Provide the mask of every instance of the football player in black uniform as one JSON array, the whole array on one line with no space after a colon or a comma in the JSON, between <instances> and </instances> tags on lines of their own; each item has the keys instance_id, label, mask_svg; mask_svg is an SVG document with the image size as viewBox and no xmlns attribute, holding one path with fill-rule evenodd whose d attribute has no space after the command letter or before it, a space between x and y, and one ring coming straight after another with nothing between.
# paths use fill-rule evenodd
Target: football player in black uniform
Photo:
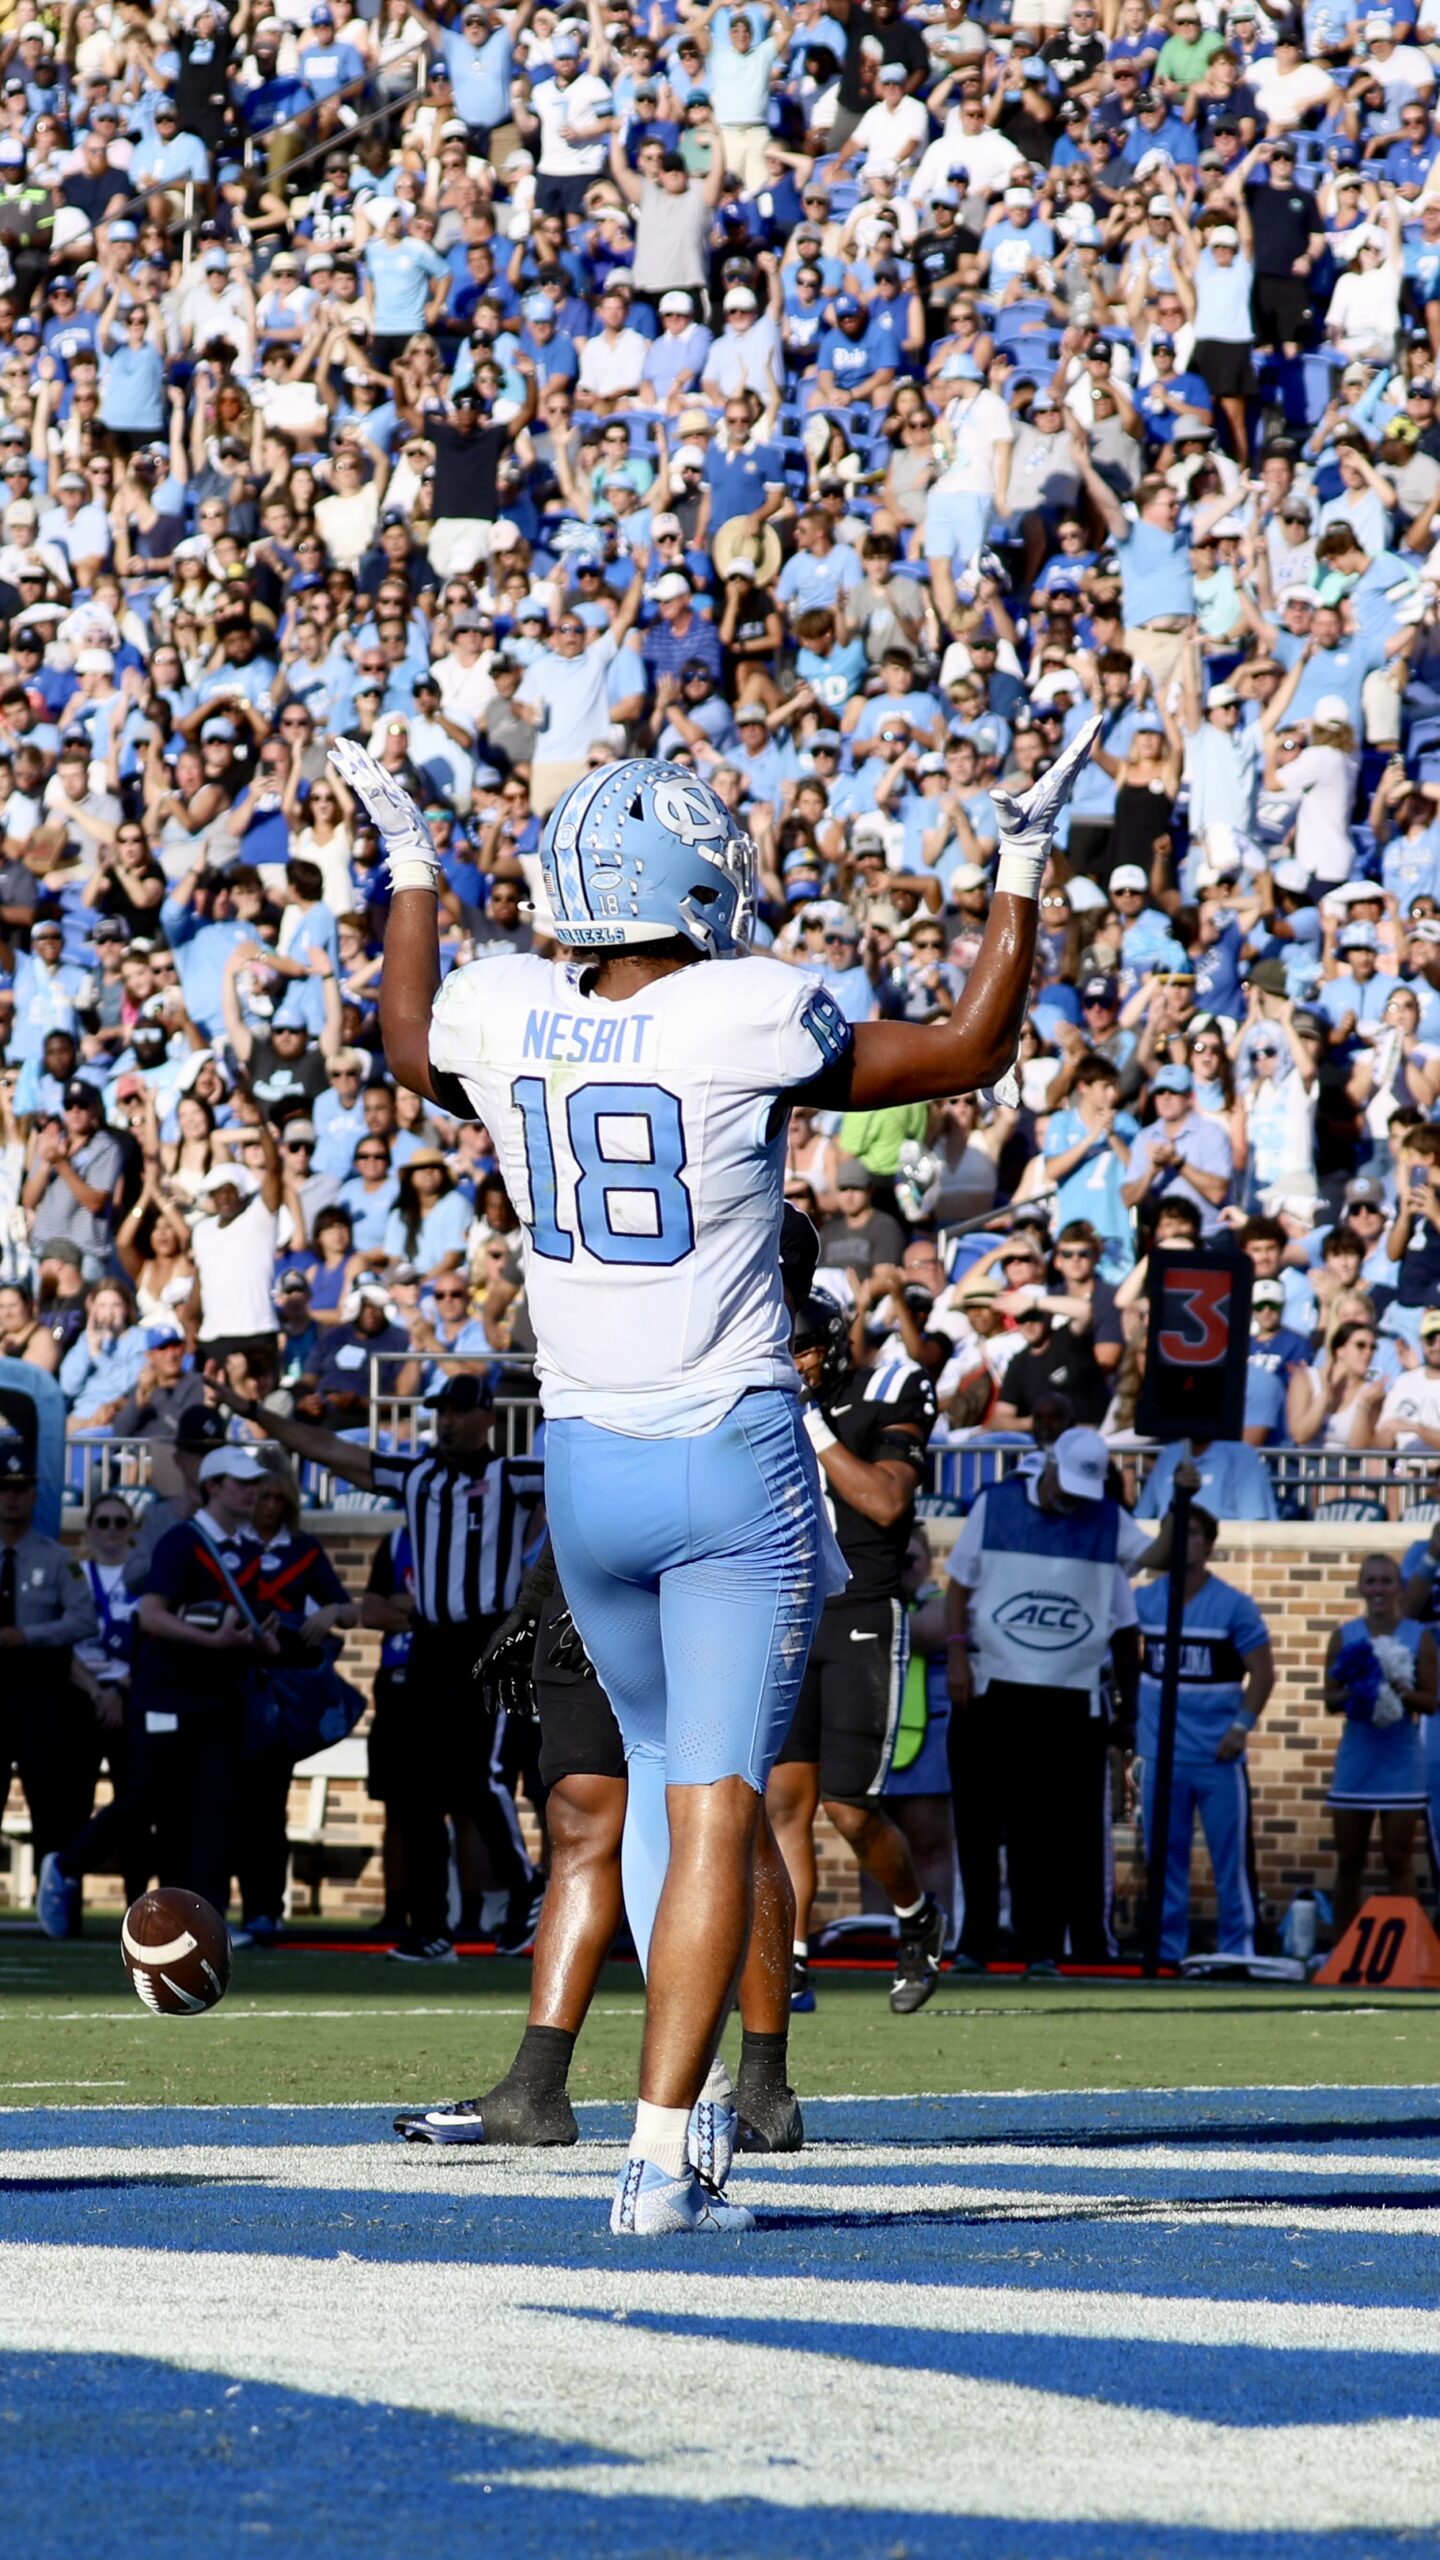
<instances>
[{"instance_id":1,"label":"football player in black uniform","mask_svg":"<svg viewBox=\"0 0 1440 2560\"><path fill-rule=\"evenodd\" d=\"M808 1922L816 1886L813 1824L819 1803L894 1908L900 1925L899 1952L889 2004L900 2015L920 2009L935 1987L945 1938L945 1913L917 1880L908 1844L880 1805L895 1745L908 1663L908 1624L902 1585L925 1452L937 1416L933 1386L919 1367L894 1361L867 1372L851 1366L847 1315L834 1301L812 1294L797 1314L793 1346L807 1401L807 1426L817 1453L835 1531L851 1577L847 1589L825 1606L792 1725L772 1775L766 1803L795 1890L797 1913L791 2007L814 2008L808 1969Z\"/></svg>"}]
</instances>

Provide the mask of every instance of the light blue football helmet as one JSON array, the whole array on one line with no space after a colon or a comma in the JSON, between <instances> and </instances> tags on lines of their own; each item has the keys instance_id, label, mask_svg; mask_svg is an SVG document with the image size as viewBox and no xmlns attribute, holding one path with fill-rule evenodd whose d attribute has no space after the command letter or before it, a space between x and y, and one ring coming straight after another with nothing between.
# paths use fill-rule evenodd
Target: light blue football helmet
<instances>
[{"instance_id":1,"label":"light blue football helmet","mask_svg":"<svg viewBox=\"0 0 1440 2560\"><path fill-rule=\"evenodd\" d=\"M686 768L652 758L633 758L594 769L572 786L551 812L538 853L551 913L547 928L565 945L593 950L634 947L681 936L707 958L732 957L743 948L754 879L755 846L712 787Z\"/></svg>"}]
</instances>

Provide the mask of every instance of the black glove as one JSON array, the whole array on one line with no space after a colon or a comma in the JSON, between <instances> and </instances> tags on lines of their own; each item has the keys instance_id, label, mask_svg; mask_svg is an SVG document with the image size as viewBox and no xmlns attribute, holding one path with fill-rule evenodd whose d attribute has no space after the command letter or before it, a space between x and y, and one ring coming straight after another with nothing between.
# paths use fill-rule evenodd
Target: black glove
<instances>
[{"instance_id":1,"label":"black glove","mask_svg":"<svg viewBox=\"0 0 1440 2560\"><path fill-rule=\"evenodd\" d=\"M546 1668L567 1676L578 1677L594 1671L568 1605L551 1622L550 1637L545 1656Z\"/></svg>"},{"instance_id":2,"label":"black glove","mask_svg":"<svg viewBox=\"0 0 1440 2560\"><path fill-rule=\"evenodd\" d=\"M535 1684L535 1656L538 1621L529 1609L517 1607L503 1620L475 1667L487 1709L532 1719L536 1715Z\"/></svg>"}]
</instances>

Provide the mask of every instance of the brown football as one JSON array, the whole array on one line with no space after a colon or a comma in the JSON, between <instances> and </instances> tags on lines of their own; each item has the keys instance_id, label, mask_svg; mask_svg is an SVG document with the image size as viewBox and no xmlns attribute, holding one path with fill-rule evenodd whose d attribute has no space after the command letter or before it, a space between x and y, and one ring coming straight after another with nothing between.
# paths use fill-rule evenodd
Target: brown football
<instances>
[{"instance_id":1,"label":"brown football","mask_svg":"<svg viewBox=\"0 0 1440 2560\"><path fill-rule=\"evenodd\" d=\"M145 1893L130 1906L122 1924L122 1954L133 1988L146 2007L159 2016L192 2016L213 2008L223 1996L230 1978L231 1950L225 1921L206 1901L185 1889L164 1887Z\"/></svg>"}]
</instances>

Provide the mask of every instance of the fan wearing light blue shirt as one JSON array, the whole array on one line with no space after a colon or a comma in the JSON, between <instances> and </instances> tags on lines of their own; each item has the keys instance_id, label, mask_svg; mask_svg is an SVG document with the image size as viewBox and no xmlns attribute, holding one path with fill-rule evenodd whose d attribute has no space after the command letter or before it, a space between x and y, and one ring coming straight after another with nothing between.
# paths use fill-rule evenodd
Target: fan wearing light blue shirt
<instances>
[{"instance_id":1,"label":"fan wearing light blue shirt","mask_svg":"<svg viewBox=\"0 0 1440 2560\"><path fill-rule=\"evenodd\" d=\"M1379 968L1379 937L1375 925L1351 922L1342 929L1337 942L1337 957L1351 965L1321 987L1316 1004L1332 1027L1332 1037L1339 1043L1349 1038L1357 1028L1382 1022L1387 1004L1401 982Z\"/></svg>"},{"instance_id":2,"label":"fan wearing light blue shirt","mask_svg":"<svg viewBox=\"0 0 1440 2560\"><path fill-rule=\"evenodd\" d=\"M391 1259L412 1262L424 1277L430 1277L449 1256L462 1260L474 1209L469 1201L452 1183L438 1150L420 1147L402 1169L398 1204L385 1223L384 1250Z\"/></svg>"},{"instance_id":3,"label":"fan wearing light blue shirt","mask_svg":"<svg viewBox=\"0 0 1440 2560\"><path fill-rule=\"evenodd\" d=\"M1191 1440L1189 1451L1200 1478L1199 1500L1218 1520L1273 1521L1279 1516L1271 1478L1258 1451L1241 1442ZM1160 1451L1135 1507L1136 1517L1147 1520L1161 1520L1172 1503L1175 1471L1187 1452L1183 1443L1174 1443Z\"/></svg>"},{"instance_id":4,"label":"fan wearing light blue shirt","mask_svg":"<svg viewBox=\"0 0 1440 2560\"><path fill-rule=\"evenodd\" d=\"M710 20L711 47L707 64L710 96L715 118L722 128L764 127L767 119L771 73L780 51L780 43L765 33L770 12L728 7L718 10ZM781 12L780 21L784 39L788 41L791 23ZM744 41L737 43L735 34L743 27Z\"/></svg>"},{"instance_id":5,"label":"fan wearing light blue shirt","mask_svg":"<svg viewBox=\"0 0 1440 2560\"><path fill-rule=\"evenodd\" d=\"M312 12L313 41L301 48L298 65L300 74L317 99L324 100L362 80L365 73L364 59L352 44L335 38L333 13L323 1Z\"/></svg>"},{"instance_id":6,"label":"fan wearing light blue shirt","mask_svg":"<svg viewBox=\"0 0 1440 2560\"><path fill-rule=\"evenodd\" d=\"M1033 189L1018 181L1004 191L1002 219L983 230L977 253L992 291L1000 292L1006 285L1024 280L1032 263L1049 261L1055 253L1056 236L1051 224L1035 217Z\"/></svg>"},{"instance_id":7,"label":"fan wearing light blue shirt","mask_svg":"<svg viewBox=\"0 0 1440 2560\"><path fill-rule=\"evenodd\" d=\"M1119 1077L1108 1061L1092 1056L1081 1063L1072 1089L1074 1103L1050 1115L1044 1139L1045 1174L1058 1187L1052 1209L1052 1227L1057 1231L1073 1220L1085 1220L1095 1231L1103 1246L1100 1272L1109 1281L1121 1279L1134 1263L1133 1222L1124 1198L1130 1143L1138 1132L1133 1118L1119 1111Z\"/></svg>"},{"instance_id":8,"label":"fan wearing light blue shirt","mask_svg":"<svg viewBox=\"0 0 1440 2560\"><path fill-rule=\"evenodd\" d=\"M487 137L491 128L507 122L513 59L512 33L506 26L496 24L489 8L477 0L468 0L458 29L445 30L440 39L444 60L450 74L455 112L476 135ZM518 13L515 22L517 33L524 14Z\"/></svg>"},{"instance_id":9,"label":"fan wearing light blue shirt","mask_svg":"<svg viewBox=\"0 0 1440 2560\"><path fill-rule=\"evenodd\" d=\"M1163 1066L1151 1080L1157 1119L1139 1132L1132 1146L1124 1195L1126 1207L1152 1213L1168 1196L1189 1200L1200 1212L1202 1236L1220 1231L1220 1211L1230 1196L1234 1162L1229 1140L1220 1124L1195 1113L1193 1106L1193 1074L1188 1066L1173 1063Z\"/></svg>"},{"instance_id":10,"label":"fan wearing light blue shirt","mask_svg":"<svg viewBox=\"0 0 1440 2560\"><path fill-rule=\"evenodd\" d=\"M835 542L829 520L820 509L810 509L800 516L795 527L796 550L781 572L775 588L776 598L789 616L817 607L835 609L844 594L864 583L864 571L858 555L850 545Z\"/></svg>"},{"instance_id":11,"label":"fan wearing light blue shirt","mask_svg":"<svg viewBox=\"0 0 1440 2560\"><path fill-rule=\"evenodd\" d=\"M443 281L448 285L450 271L444 258L425 241L399 236L393 210L383 236L369 238L360 256L371 288L375 335L379 340L410 336L424 329L433 286ZM366 208L372 220L384 218L385 199L369 199Z\"/></svg>"}]
</instances>

